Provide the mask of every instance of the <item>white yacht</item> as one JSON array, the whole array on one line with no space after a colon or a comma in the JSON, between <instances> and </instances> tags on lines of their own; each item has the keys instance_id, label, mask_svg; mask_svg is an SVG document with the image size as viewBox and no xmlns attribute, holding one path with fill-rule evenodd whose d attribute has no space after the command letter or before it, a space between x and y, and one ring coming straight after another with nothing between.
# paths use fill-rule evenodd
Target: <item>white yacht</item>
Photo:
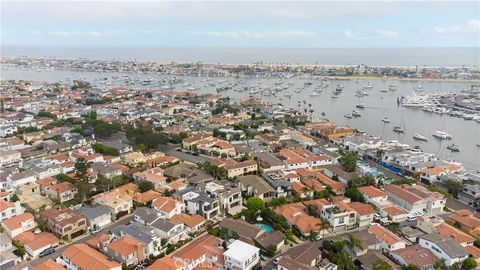
<instances>
[{"instance_id":1,"label":"white yacht","mask_svg":"<svg viewBox=\"0 0 480 270\"><path fill-rule=\"evenodd\" d=\"M318 92L314 91L309 95L312 96L317 96L320 94Z\"/></svg>"},{"instance_id":2,"label":"white yacht","mask_svg":"<svg viewBox=\"0 0 480 270\"><path fill-rule=\"evenodd\" d=\"M357 117L361 117L361 113L359 111L355 110L353 110L352 115L352 116Z\"/></svg>"},{"instance_id":3,"label":"white yacht","mask_svg":"<svg viewBox=\"0 0 480 270\"><path fill-rule=\"evenodd\" d=\"M427 141L428 139L424 136L418 133L415 133L413 137L414 139L422 141Z\"/></svg>"},{"instance_id":4,"label":"white yacht","mask_svg":"<svg viewBox=\"0 0 480 270\"><path fill-rule=\"evenodd\" d=\"M348 113L349 114L346 114L343 116L349 119L353 118L352 117L352 114Z\"/></svg>"},{"instance_id":5,"label":"white yacht","mask_svg":"<svg viewBox=\"0 0 480 270\"><path fill-rule=\"evenodd\" d=\"M441 139L451 139L452 137L451 135L444 131L440 131L438 130L433 133L434 138L435 137Z\"/></svg>"},{"instance_id":6,"label":"white yacht","mask_svg":"<svg viewBox=\"0 0 480 270\"><path fill-rule=\"evenodd\" d=\"M382 118L382 122L386 123L390 123L392 121L387 117L386 116Z\"/></svg>"},{"instance_id":7,"label":"white yacht","mask_svg":"<svg viewBox=\"0 0 480 270\"><path fill-rule=\"evenodd\" d=\"M366 108L366 104L362 103L360 103L356 105L356 107L362 109Z\"/></svg>"}]
</instances>

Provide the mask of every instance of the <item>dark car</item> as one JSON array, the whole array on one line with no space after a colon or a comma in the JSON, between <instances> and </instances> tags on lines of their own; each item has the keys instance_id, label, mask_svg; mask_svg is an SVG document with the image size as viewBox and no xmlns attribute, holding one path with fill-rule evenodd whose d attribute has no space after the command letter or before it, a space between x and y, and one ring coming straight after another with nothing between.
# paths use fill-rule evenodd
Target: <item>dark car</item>
<instances>
[{"instance_id":1,"label":"dark car","mask_svg":"<svg viewBox=\"0 0 480 270\"><path fill-rule=\"evenodd\" d=\"M192 155L197 156L199 156L199 152L192 152Z\"/></svg>"},{"instance_id":2,"label":"dark car","mask_svg":"<svg viewBox=\"0 0 480 270\"><path fill-rule=\"evenodd\" d=\"M43 257L54 253L55 251L56 250L52 247L50 247L44 250L39 253L39 257Z\"/></svg>"}]
</instances>

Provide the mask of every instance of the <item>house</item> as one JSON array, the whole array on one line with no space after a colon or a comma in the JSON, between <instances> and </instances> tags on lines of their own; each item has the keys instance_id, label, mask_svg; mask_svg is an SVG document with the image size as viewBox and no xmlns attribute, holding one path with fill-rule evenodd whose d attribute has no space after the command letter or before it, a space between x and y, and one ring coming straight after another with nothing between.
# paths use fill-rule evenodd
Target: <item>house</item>
<instances>
[{"instance_id":1,"label":"house","mask_svg":"<svg viewBox=\"0 0 480 270\"><path fill-rule=\"evenodd\" d=\"M305 211L305 206L300 202L297 203L287 204L277 207L275 210L276 213L283 216L286 219L290 226L294 227L300 231L303 235L307 236L314 232L318 232L321 223L321 219L308 215Z\"/></svg>"},{"instance_id":2,"label":"house","mask_svg":"<svg viewBox=\"0 0 480 270\"><path fill-rule=\"evenodd\" d=\"M57 238L54 234L48 232L34 233L29 231L18 235L14 238L19 244L24 246L27 253L32 257L36 257L43 251L49 248L58 246L59 242Z\"/></svg>"},{"instance_id":3,"label":"house","mask_svg":"<svg viewBox=\"0 0 480 270\"><path fill-rule=\"evenodd\" d=\"M31 230L33 230L37 225L32 214L28 212L24 213L16 216L5 219L1 222L1 225L6 234L12 239L16 236L24 232Z\"/></svg>"},{"instance_id":4,"label":"house","mask_svg":"<svg viewBox=\"0 0 480 270\"><path fill-rule=\"evenodd\" d=\"M390 256L402 266L406 267L409 265L414 265L418 267L423 270L433 269L433 265L438 259L429 249L416 245L412 245L402 249L398 249L391 252Z\"/></svg>"},{"instance_id":5,"label":"house","mask_svg":"<svg viewBox=\"0 0 480 270\"><path fill-rule=\"evenodd\" d=\"M349 204L349 205L356 213L356 219L359 227L361 227L368 226L373 220L374 215L376 212L374 208L369 204L365 204L360 202L354 202Z\"/></svg>"},{"instance_id":6,"label":"house","mask_svg":"<svg viewBox=\"0 0 480 270\"><path fill-rule=\"evenodd\" d=\"M60 202L58 203L63 203L70 200L74 199L77 195L78 191L77 187L73 184L69 182L65 181L60 183L48 186L46 186L44 190L45 194L53 200L56 200Z\"/></svg>"},{"instance_id":7,"label":"house","mask_svg":"<svg viewBox=\"0 0 480 270\"><path fill-rule=\"evenodd\" d=\"M203 192L197 190L193 187L189 187L179 191L173 194L174 198L185 204L186 210L190 215L198 214L204 217L205 219L210 220L217 218L220 213L218 199L214 198Z\"/></svg>"},{"instance_id":8,"label":"house","mask_svg":"<svg viewBox=\"0 0 480 270\"><path fill-rule=\"evenodd\" d=\"M76 210L76 211L83 214L86 218L88 227L91 229L96 228L102 228L111 223L112 221L112 217L113 213L112 209L105 205L99 205L94 207L87 205L85 205Z\"/></svg>"},{"instance_id":9,"label":"house","mask_svg":"<svg viewBox=\"0 0 480 270\"><path fill-rule=\"evenodd\" d=\"M229 245L223 255L224 255L225 266L226 270L235 270L239 269L244 270L249 270L259 263L260 258L259 255L259 248L249 244L243 242L239 240L235 240Z\"/></svg>"},{"instance_id":10,"label":"house","mask_svg":"<svg viewBox=\"0 0 480 270\"><path fill-rule=\"evenodd\" d=\"M183 265L178 265L177 261L171 258L173 257L170 256L166 256L157 260L147 268L150 270L184 270L184 269Z\"/></svg>"},{"instance_id":11,"label":"house","mask_svg":"<svg viewBox=\"0 0 480 270\"><path fill-rule=\"evenodd\" d=\"M474 235L478 235L480 231L480 219L475 216L471 211L467 210L456 210L458 211L454 211L452 215L447 219L448 221L455 224L459 226L459 229L469 234Z\"/></svg>"},{"instance_id":12,"label":"house","mask_svg":"<svg viewBox=\"0 0 480 270\"><path fill-rule=\"evenodd\" d=\"M321 250L317 247L315 243L307 242L294 247L289 249L282 255L280 261L279 259L277 270L315 270L319 269L317 265L321 262Z\"/></svg>"},{"instance_id":13,"label":"house","mask_svg":"<svg viewBox=\"0 0 480 270\"><path fill-rule=\"evenodd\" d=\"M389 220L393 222L401 222L406 220L407 216L407 212L398 206L392 205L393 206L386 207L380 210L380 212L381 216L386 217L388 217Z\"/></svg>"},{"instance_id":14,"label":"house","mask_svg":"<svg viewBox=\"0 0 480 270\"><path fill-rule=\"evenodd\" d=\"M119 188L111 191L98 194L92 197L93 206L98 205L104 205L110 208L117 217L117 218L124 215L129 213L133 207L133 202L132 198L134 195L133 191L131 194L126 192Z\"/></svg>"},{"instance_id":15,"label":"house","mask_svg":"<svg viewBox=\"0 0 480 270\"><path fill-rule=\"evenodd\" d=\"M161 197L154 199L152 202L152 208L156 210L162 218L166 219L170 219L171 217L175 215L180 214L185 211L185 206L182 202L177 201L170 197Z\"/></svg>"},{"instance_id":16,"label":"house","mask_svg":"<svg viewBox=\"0 0 480 270\"><path fill-rule=\"evenodd\" d=\"M390 252L394 250L405 248L406 244L407 243L398 236L389 230L384 227L380 225L373 225L368 228L369 233L373 234L378 239L382 242L380 246L382 250L386 252Z\"/></svg>"},{"instance_id":17,"label":"house","mask_svg":"<svg viewBox=\"0 0 480 270\"><path fill-rule=\"evenodd\" d=\"M437 233L445 237L449 237L454 239L457 243L464 247L473 245L475 238L472 236L452 226L447 223L443 222L434 227Z\"/></svg>"},{"instance_id":18,"label":"house","mask_svg":"<svg viewBox=\"0 0 480 270\"><path fill-rule=\"evenodd\" d=\"M143 225L135 222L127 225L123 225L118 227L112 231L112 236L115 238L121 237L127 235L133 238L142 243L145 247L145 257L152 256L158 256L167 243L163 245L160 237L155 233L155 229L149 226Z\"/></svg>"},{"instance_id":19,"label":"house","mask_svg":"<svg viewBox=\"0 0 480 270\"><path fill-rule=\"evenodd\" d=\"M34 182L37 180L37 175L32 171L27 169L27 170L22 171L17 173L8 175L6 181L7 179L7 183L10 187L14 188Z\"/></svg>"},{"instance_id":20,"label":"house","mask_svg":"<svg viewBox=\"0 0 480 270\"><path fill-rule=\"evenodd\" d=\"M158 212L150 208L145 207L141 207L136 209L133 220L141 224L149 226L153 228L155 233L158 237L167 239L171 243L176 243L180 240L185 237L185 233L184 224L182 223L166 220L161 217Z\"/></svg>"},{"instance_id":21,"label":"house","mask_svg":"<svg viewBox=\"0 0 480 270\"><path fill-rule=\"evenodd\" d=\"M440 259L445 259L445 265L450 266L457 262L460 262L469 257L469 255L462 246L453 239L449 237L445 237L435 233L423 235L419 237L419 245L430 250L434 255Z\"/></svg>"},{"instance_id":22,"label":"house","mask_svg":"<svg viewBox=\"0 0 480 270\"><path fill-rule=\"evenodd\" d=\"M252 153L252 155L257 162L259 166L263 171L264 172L269 172L280 171L284 169L285 169L285 165L282 161L272 154L270 153L264 152L261 152L257 153Z\"/></svg>"},{"instance_id":23,"label":"house","mask_svg":"<svg viewBox=\"0 0 480 270\"><path fill-rule=\"evenodd\" d=\"M240 188L235 185L235 184L228 181L221 182L210 182L199 188L209 194L214 196L219 199L220 209L223 212L229 214L234 214L239 213L243 208L242 201L242 196Z\"/></svg>"},{"instance_id":24,"label":"house","mask_svg":"<svg viewBox=\"0 0 480 270\"><path fill-rule=\"evenodd\" d=\"M411 192L426 200L427 204L425 210L429 213L433 215L441 214L445 211L443 210L446 205L446 197L442 194L438 192L433 192L421 185L402 185L402 187Z\"/></svg>"},{"instance_id":25,"label":"house","mask_svg":"<svg viewBox=\"0 0 480 270\"><path fill-rule=\"evenodd\" d=\"M100 174L106 177L107 178L109 178L117 176L121 176L123 173L121 169L122 168L120 168L114 164L109 164L102 162L95 162L90 165L90 170L95 173Z\"/></svg>"},{"instance_id":26,"label":"house","mask_svg":"<svg viewBox=\"0 0 480 270\"><path fill-rule=\"evenodd\" d=\"M386 193L388 194L388 199L401 207L406 210L410 212L422 212L427 206L427 200L397 185L390 184L385 186Z\"/></svg>"},{"instance_id":27,"label":"house","mask_svg":"<svg viewBox=\"0 0 480 270\"><path fill-rule=\"evenodd\" d=\"M240 189L245 192L249 195L254 195L252 196L258 197L266 201L267 201L275 197L275 190L267 183L260 177L256 175L247 175L249 176L238 177L238 181Z\"/></svg>"},{"instance_id":28,"label":"house","mask_svg":"<svg viewBox=\"0 0 480 270\"><path fill-rule=\"evenodd\" d=\"M144 260L145 258L145 248L144 244L138 241L134 238L130 236L126 235L113 241L105 247L105 251L108 256L119 262L128 266L135 265Z\"/></svg>"},{"instance_id":29,"label":"house","mask_svg":"<svg viewBox=\"0 0 480 270\"><path fill-rule=\"evenodd\" d=\"M0 221L13 217L22 213L23 213L23 209L21 206L19 201L18 201L14 203L3 200L0 200Z\"/></svg>"},{"instance_id":30,"label":"house","mask_svg":"<svg viewBox=\"0 0 480 270\"><path fill-rule=\"evenodd\" d=\"M381 207L389 203L387 199L388 199L388 195L384 192L377 188L373 186L363 186L363 187L356 188L361 192L366 203L371 203L377 206L377 207Z\"/></svg>"},{"instance_id":31,"label":"house","mask_svg":"<svg viewBox=\"0 0 480 270\"><path fill-rule=\"evenodd\" d=\"M271 172L269 173L264 173L263 176L264 180L271 186L275 189L276 197L283 197L291 194L292 188L292 183L288 180L286 178L283 173L275 172Z\"/></svg>"},{"instance_id":32,"label":"house","mask_svg":"<svg viewBox=\"0 0 480 270\"><path fill-rule=\"evenodd\" d=\"M87 223L86 218L83 214L75 212L68 208L60 209L56 209L52 208L43 211L39 213L39 220L43 220L47 221L50 231L59 237L67 240L71 240L84 234L87 229Z\"/></svg>"},{"instance_id":33,"label":"house","mask_svg":"<svg viewBox=\"0 0 480 270\"><path fill-rule=\"evenodd\" d=\"M268 250L271 246L275 247L275 250L280 251L282 247L284 244L286 237L282 232L276 230L271 232L262 234L256 238L255 237L255 241L258 245L260 247L264 250Z\"/></svg>"},{"instance_id":34,"label":"house","mask_svg":"<svg viewBox=\"0 0 480 270\"><path fill-rule=\"evenodd\" d=\"M336 204L332 204L324 206L321 210L321 215L322 219L327 220L330 224L334 232L348 230L346 229L352 228L355 224L357 220L357 214L355 210L346 203L342 202L337 202Z\"/></svg>"},{"instance_id":35,"label":"house","mask_svg":"<svg viewBox=\"0 0 480 270\"><path fill-rule=\"evenodd\" d=\"M199 215L198 214L192 215L185 214L181 213L182 214L177 214L171 217L170 220L176 222L185 224L184 225L184 226L188 233L195 233L199 232L206 221L206 219Z\"/></svg>"},{"instance_id":36,"label":"house","mask_svg":"<svg viewBox=\"0 0 480 270\"><path fill-rule=\"evenodd\" d=\"M356 258L355 263L355 264L359 266L359 269L364 270L372 270L376 269L375 264L378 260L382 260L386 262L390 265L391 269L397 270L401 270L401 267L400 267L394 263L385 255L380 251L378 250L368 250L366 253Z\"/></svg>"},{"instance_id":37,"label":"house","mask_svg":"<svg viewBox=\"0 0 480 270\"><path fill-rule=\"evenodd\" d=\"M313 138L309 137L298 131L291 131L290 133L292 140L296 142L302 146L303 147L314 146L316 145L316 141Z\"/></svg>"},{"instance_id":38,"label":"house","mask_svg":"<svg viewBox=\"0 0 480 270\"><path fill-rule=\"evenodd\" d=\"M229 218L225 218L219 223L218 227L238 234L241 240L247 243L253 243L256 238L265 233L265 230L258 226L256 226L240 219L237 220Z\"/></svg>"},{"instance_id":39,"label":"house","mask_svg":"<svg viewBox=\"0 0 480 270\"><path fill-rule=\"evenodd\" d=\"M360 173L356 172L347 172L342 169L341 165L336 164L338 165L327 165L324 167L323 174L324 174L330 178L333 179L337 180L341 182L346 185L347 185L349 181L352 181L361 177L362 176Z\"/></svg>"},{"instance_id":40,"label":"house","mask_svg":"<svg viewBox=\"0 0 480 270\"><path fill-rule=\"evenodd\" d=\"M22 160L21 153L17 151L9 149L0 149L0 167L1 167L17 163L21 161Z\"/></svg>"},{"instance_id":41,"label":"house","mask_svg":"<svg viewBox=\"0 0 480 270\"><path fill-rule=\"evenodd\" d=\"M61 253L60 257L57 258L57 262L65 267L70 270L77 269L84 269L107 270L121 270L122 268L121 264L117 262L108 259L108 257L96 250L90 247L86 244L81 243L79 244L73 244L69 246Z\"/></svg>"},{"instance_id":42,"label":"house","mask_svg":"<svg viewBox=\"0 0 480 270\"><path fill-rule=\"evenodd\" d=\"M148 182L152 184L155 190L160 190L166 183L167 178L164 174L164 170L163 169L159 167L154 167L156 168L149 169L142 172L138 172L133 175L134 178L136 183L140 183L144 181Z\"/></svg>"},{"instance_id":43,"label":"house","mask_svg":"<svg viewBox=\"0 0 480 270\"><path fill-rule=\"evenodd\" d=\"M226 169L228 178L235 178L237 177L256 173L258 168L257 163L255 160L244 160L246 161L236 162L231 162L225 165L224 168Z\"/></svg>"},{"instance_id":44,"label":"house","mask_svg":"<svg viewBox=\"0 0 480 270\"><path fill-rule=\"evenodd\" d=\"M194 269L199 266L206 266L212 268L216 268L224 265L224 255L223 257L224 250L221 246L222 240L213 236L206 234L196 239L173 254L172 257L177 263L176 266L183 266L185 270L190 270Z\"/></svg>"},{"instance_id":45,"label":"house","mask_svg":"<svg viewBox=\"0 0 480 270\"><path fill-rule=\"evenodd\" d=\"M361 247L357 246L358 247L353 247L353 254L351 254L352 250L347 250L348 253L353 256L353 255L357 257L365 254L370 250L380 250L381 241L373 234L370 233L367 228L361 230L352 232L350 234L355 238L359 240L361 244ZM344 234L343 236L348 242L349 235Z\"/></svg>"},{"instance_id":46,"label":"house","mask_svg":"<svg viewBox=\"0 0 480 270\"><path fill-rule=\"evenodd\" d=\"M35 265L30 269L35 270L65 270L65 268L60 264L50 258L45 261L41 263Z\"/></svg>"}]
</instances>

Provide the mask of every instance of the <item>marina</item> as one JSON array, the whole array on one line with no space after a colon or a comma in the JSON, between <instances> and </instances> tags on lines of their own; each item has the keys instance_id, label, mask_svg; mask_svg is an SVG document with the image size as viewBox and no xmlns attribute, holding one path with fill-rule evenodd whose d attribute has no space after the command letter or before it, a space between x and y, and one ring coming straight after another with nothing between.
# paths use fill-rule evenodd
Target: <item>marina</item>
<instances>
[{"instance_id":1,"label":"marina","mask_svg":"<svg viewBox=\"0 0 480 270\"><path fill-rule=\"evenodd\" d=\"M76 79L83 79L94 82L101 88L126 87L134 89L173 89L177 91L188 91L189 87L198 93L217 93L238 99L249 96L259 97L265 102L276 104L280 102L287 106L307 114L315 119L326 118L337 123L353 127L381 137L387 140L397 140L413 146L419 146L424 151L435 154L444 159L452 159L462 162L466 168L480 168L480 147L475 146L480 143L480 122L473 120L469 121L459 117L452 117L447 114L431 113L421 110L423 106L407 107L399 103L399 99L413 94L418 81L412 80L382 79L362 79L326 78L307 76L294 76L278 78L252 78L247 76L238 78L220 77L201 77L105 72L101 73L57 70L28 70L2 66L2 75L4 79L23 79L54 82L58 81L67 82ZM471 89L473 82L427 81L423 81L424 95L439 95L443 93L462 93ZM441 139L423 141L414 138L414 133L432 135L438 130L443 130L455 138L455 142L463 149L459 152L449 151ZM365 85L370 89L368 96L359 97L354 94ZM361 109L361 117L353 117L352 108ZM395 90L386 95L379 90L388 89L395 84ZM400 126L403 132L395 132L390 123ZM370 104L362 109L356 105L363 105ZM422 100L432 100L422 96Z\"/></svg>"}]
</instances>

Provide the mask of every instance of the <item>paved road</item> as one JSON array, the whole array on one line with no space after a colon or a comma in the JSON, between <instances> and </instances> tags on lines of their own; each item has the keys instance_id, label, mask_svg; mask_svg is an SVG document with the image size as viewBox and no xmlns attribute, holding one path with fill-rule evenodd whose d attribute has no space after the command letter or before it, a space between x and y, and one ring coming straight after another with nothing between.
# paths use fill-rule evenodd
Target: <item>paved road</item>
<instances>
[{"instance_id":1,"label":"paved road","mask_svg":"<svg viewBox=\"0 0 480 270\"><path fill-rule=\"evenodd\" d=\"M57 248L55 252L47 256L41 258L37 258L29 262L33 266L39 264L49 259L49 258L55 260L69 245L73 244L84 243L94 237L95 236L89 234L77 239L73 242L69 243L58 248ZM120 220L114 223L108 224L110 225L105 226L104 231L110 230L111 231L116 229L117 227L130 223L132 215L131 213L130 215L126 216Z\"/></svg>"},{"instance_id":2,"label":"paved road","mask_svg":"<svg viewBox=\"0 0 480 270\"><path fill-rule=\"evenodd\" d=\"M162 145L159 147L161 151L168 155L177 157L179 159L193 163L199 163L210 160L208 156L203 155L199 155L197 156L184 152L182 152L186 150L178 151L175 149L179 147L179 145Z\"/></svg>"}]
</instances>

